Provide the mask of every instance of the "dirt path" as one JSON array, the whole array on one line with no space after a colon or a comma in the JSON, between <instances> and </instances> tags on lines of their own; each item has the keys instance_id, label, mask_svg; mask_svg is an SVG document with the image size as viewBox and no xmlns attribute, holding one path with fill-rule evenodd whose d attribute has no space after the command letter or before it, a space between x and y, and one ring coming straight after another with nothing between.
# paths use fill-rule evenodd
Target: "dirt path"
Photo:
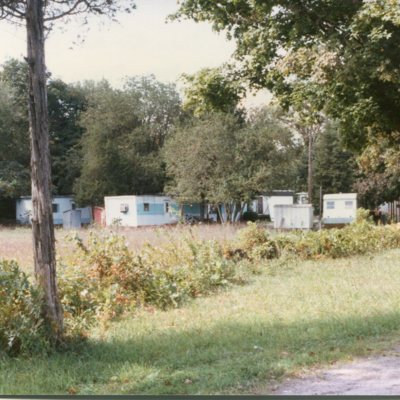
<instances>
[{"instance_id":1,"label":"dirt path","mask_svg":"<svg viewBox=\"0 0 400 400\"><path fill-rule=\"evenodd\" d=\"M276 388L269 394L290 395L400 395L400 347L386 353L385 355L370 357L363 359L356 360L350 363L337 365L335 367L318 371L309 376L301 378L288 379Z\"/></svg>"}]
</instances>

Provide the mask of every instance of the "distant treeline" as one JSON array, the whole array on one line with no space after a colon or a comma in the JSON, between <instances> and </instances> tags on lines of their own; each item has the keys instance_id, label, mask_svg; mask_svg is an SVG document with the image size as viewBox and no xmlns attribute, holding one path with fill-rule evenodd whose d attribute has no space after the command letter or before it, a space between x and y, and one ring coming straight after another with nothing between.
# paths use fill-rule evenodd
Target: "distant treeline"
<instances>
[{"instance_id":1,"label":"distant treeline","mask_svg":"<svg viewBox=\"0 0 400 400\"><path fill-rule=\"evenodd\" d=\"M307 140L299 135L287 121L295 117L275 107L266 107L248 114L238 107L240 97L222 93L218 101L230 100L229 107L205 107L199 112L200 99L194 95L198 81L187 79L190 89L185 92L188 96L183 104L175 85L158 82L153 76L127 78L121 90L114 88L106 80L68 84L48 74L48 94L53 193L59 195L73 194L79 204L102 205L104 195L168 193L182 200L229 204L248 201L258 194L273 189L307 190ZM0 218L13 218L12 204L20 195L30 195L30 157L28 123L26 63L16 60L11 60L2 65L0 76ZM325 192L351 191L356 178L355 157L343 149L334 121L324 121L313 151L314 188L316 194L321 184Z\"/></svg>"}]
</instances>

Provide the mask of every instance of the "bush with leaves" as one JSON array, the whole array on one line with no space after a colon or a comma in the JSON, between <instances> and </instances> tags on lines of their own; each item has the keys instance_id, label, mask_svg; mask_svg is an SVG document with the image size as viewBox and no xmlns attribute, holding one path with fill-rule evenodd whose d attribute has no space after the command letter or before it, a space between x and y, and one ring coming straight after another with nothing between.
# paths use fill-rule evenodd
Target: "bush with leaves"
<instances>
[{"instance_id":1,"label":"bush with leaves","mask_svg":"<svg viewBox=\"0 0 400 400\"><path fill-rule=\"evenodd\" d=\"M0 261L0 353L6 354L14 356L23 353L27 354L42 351L47 348L49 344L45 338L45 327L44 322L41 317L40 297L38 292L31 284L26 274L20 270L17 264L12 261Z\"/></svg>"},{"instance_id":2,"label":"bush with leaves","mask_svg":"<svg viewBox=\"0 0 400 400\"><path fill-rule=\"evenodd\" d=\"M278 254L277 251L278 251L275 240L273 240L267 230L263 227L253 222L249 222L246 228L239 231L235 241L229 244L225 250L226 258L247 258L251 260L258 260L263 258L268 259L276 258Z\"/></svg>"},{"instance_id":3,"label":"bush with leaves","mask_svg":"<svg viewBox=\"0 0 400 400\"><path fill-rule=\"evenodd\" d=\"M344 257L399 247L400 243L400 231L394 226L374 226L370 219L368 211L359 208L355 222L340 229L325 229L317 231L296 231L271 237L265 229L253 223L249 223L247 227L239 232L234 248L229 250L227 254L233 254L240 258L261 259L267 259L279 257L294 257L304 259L315 259L324 257L333 258Z\"/></svg>"},{"instance_id":4,"label":"bush with leaves","mask_svg":"<svg viewBox=\"0 0 400 400\"><path fill-rule=\"evenodd\" d=\"M91 233L85 245L80 239L75 238L79 251L75 253L72 259L62 261L65 266L61 268L59 282L61 299L65 312L66 326L77 332L82 331L94 321L96 316L115 317L124 312L134 311L136 307L149 305L164 309L177 306L191 298L206 294L235 281L235 270L233 262L224 258L220 245L214 242L198 241L188 239L158 247L147 245L138 253L130 252L123 238L113 233L109 235L100 235Z\"/></svg>"},{"instance_id":5,"label":"bush with leaves","mask_svg":"<svg viewBox=\"0 0 400 400\"><path fill-rule=\"evenodd\" d=\"M100 317L108 319L129 312L134 312L137 307L150 306L165 309L178 306L192 298L208 294L231 283L242 283L249 275L258 273L266 266L264 261L276 258L315 259L326 257L335 258L367 253L400 246L400 230L393 227L376 227L367 219L367 213L360 211L356 222L341 229L333 229L317 231L297 231L273 236L261 225L251 223L239 232L235 240L224 245L211 241L198 241L190 237L177 241L172 238L170 242L156 248L147 244L137 254L130 251L123 237L116 234L90 234L88 239L84 244L79 238L75 238L79 250L73 254L71 259L62 261L59 276L59 289L65 315L65 324L69 333L84 333L87 328Z\"/></svg>"}]
</instances>

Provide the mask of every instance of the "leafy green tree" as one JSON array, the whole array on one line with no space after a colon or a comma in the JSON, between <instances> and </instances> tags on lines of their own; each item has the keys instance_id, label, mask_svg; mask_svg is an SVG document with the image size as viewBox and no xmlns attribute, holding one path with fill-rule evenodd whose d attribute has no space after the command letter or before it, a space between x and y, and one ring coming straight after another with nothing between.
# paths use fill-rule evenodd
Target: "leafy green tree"
<instances>
[{"instance_id":1,"label":"leafy green tree","mask_svg":"<svg viewBox=\"0 0 400 400\"><path fill-rule=\"evenodd\" d=\"M184 93L185 100L183 106L184 110L197 117L206 114L214 112L221 113L242 114L243 110L239 108L239 104L245 92L244 87L230 76L224 72L222 68L205 68L192 75L184 74L183 79L185 84Z\"/></svg>"},{"instance_id":2,"label":"leafy green tree","mask_svg":"<svg viewBox=\"0 0 400 400\"><path fill-rule=\"evenodd\" d=\"M80 141L83 134L83 129L79 124L80 117L87 107L87 103L86 94L82 88L76 85L67 84L61 80L49 80L48 88L49 131L53 189L58 194L63 195L72 194L74 180L79 176L81 167L80 148Z\"/></svg>"},{"instance_id":3,"label":"leafy green tree","mask_svg":"<svg viewBox=\"0 0 400 400\"><path fill-rule=\"evenodd\" d=\"M167 84L157 81L154 75L140 77L131 77L126 80L123 90L131 96L137 107L135 111L139 117L141 126L146 126L148 130L147 134L151 139L156 149L163 146L164 140L175 123L181 116L181 100L176 88L176 84Z\"/></svg>"},{"instance_id":4,"label":"leafy green tree","mask_svg":"<svg viewBox=\"0 0 400 400\"><path fill-rule=\"evenodd\" d=\"M389 138L385 136L376 137L374 141L367 146L357 160L360 170L356 181L353 186L355 190L359 193L361 204L366 207L373 208L383 203L398 200L400 196L400 147L397 134L395 137Z\"/></svg>"},{"instance_id":5,"label":"leafy green tree","mask_svg":"<svg viewBox=\"0 0 400 400\"><path fill-rule=\"evenodd\" d=\"M314 164L315 174L315 182L317 187L322 186L324 193L345 193L351 191L354 180L358 170L354 154L345 150L341 138L337 129L337 124L329 122L321 134L316 144L315 151L315 160Z\"/></svg>"},{"instance_id":6,"label":"leafy green tree","mask_svg":"<svg viewBox=\"0 0 400 400\"><path fill-rule=\"evenodd\" d=\"M29 144L26 102L22 104L22 100L18 92L17 82L19 77L17 75L14 84L4 70L0 72L0 201L7 198L12 199L24 194L29 193L30 189L29 158Z\"/></svg>"},{"instance_id":7,"label":"leafy green tree","mask_svg":"<svg viewBox=\"0 0 400 400\"><path fill-rule=\"evenodd\" d=\"M180 99L173 85L166 85L156 81L153 76L144 78L129 78L123 90L115 90L105 81L95 84L91 83L86 85L86 90L89 94L89 104L87 110L82 114L81 123L85 131L82 140L82 156L83 160L80 177L75 182L74 190L80 203L102 204L105 195L160 193L163 189L165 177L164 165L160 152L163 143L174 122L180 115Z\"/></svg>"},{"instance_id":8,"label":"leafy green tree","mask_svg":"<svg viewBox=\"0 0 400 400\"><path fill-rule=\"evenodd\" d=\"M339 120L339 127L347 146L360 151L372 136L381 134L389 135L400 130L400 99L398 95L400 83L399 69L400 55L398 48L400 40L400 8L397 0L374 1L324 0L319 1L309 0L270 0L266 1L236 0L209 1L205 0L183 0L175 18L186 17L199 21L210 20L217 31L225 31L229 37L236 41L237 47L235 55L240 75L253 85L272 90L286 107L293 104L298 96L305 97L311 92L317 109L325 111L329 117Z\"/></svg>"},{"instance_id":9,"label":"leafy green tree","mask_svg":"<svg viewBox=\"0 0 400 400\"><path fill-rule=\"evenodd\" d=\"M0 134L0 141L1 145L0 154L1 168L5 168L8 172L3 174L3 186L20 188L9 193L14 198L22 195L30 194L30 185L25 179L29 179L30 157L27 100L28 83L27 79L28 71L27 64L14 58L4 63L0 72L0 90L3 94L1 102L2 106L0 118L1 123ZM48 97L49 131L52 174L53 192L57 194L71 194L73 182L79 174L81 161L77 154L79 150L79 143L84 129L78 124L80 115L86 106L86 95L83 89L78 86L67 84L60 80L52 80L48 72ZM24 183L18 183L19 179L23 179ZM8 162L12 163L12 167L8 167ZM5 180L8 175L10 181Z\"/></svg>"},{"instance_id":10,"label":"leafy green tree","mask_svg":"<svg viewBox=\"0 0 400 400\"><path fill-rule=\"evenodd\" d=\"M238 122L237 117L227 114L207 114L176 129L173 135L166 143L165 154L167 169L170 180L167 186L167 192L183 202L191 201L208 202L217 206L224 205L228 221L235 221L243 210L243 206L261 192L286 184L291 184L296 170L294 163L297 150L291 133L276 121L268 111L263 111L254 116L246 126Z\"/></svg>"}]
</instances>

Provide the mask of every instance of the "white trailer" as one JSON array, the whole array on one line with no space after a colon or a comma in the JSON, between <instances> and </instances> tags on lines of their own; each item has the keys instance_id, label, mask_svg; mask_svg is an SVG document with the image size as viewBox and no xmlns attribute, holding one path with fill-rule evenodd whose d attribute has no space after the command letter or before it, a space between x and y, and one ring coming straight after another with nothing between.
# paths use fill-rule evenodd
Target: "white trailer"
<instances>
[{"instance_id":1,"label":"white trailer","mask_svg":"<svg viewBox=\"0 0 400 400\"><path fill-rule=\"evenodd\" d=\"M274 208L275 205L292 205L294 202L294 192L287 190L275 190L267 194L259 196L256 200L253 201L252 208L257 214L261 215L265 215L270 217L271 221L275 221Z\"/></svg>"},{"instance_id":2,"label":"white trailer","mask_svg":"<svg viewBox=\"0 0 400 400\"><path fill-rule=\"evenodd\" d=\"M344 224L348 224L356 219L357 207L357 193L340 193L338 194L325 194L323 197L323 223L327 225Z\"/></svg>"},{"instance_id":3,"label":"white trailer","mask_svg":"<svg viewBox=\"0 0 400 400\"><path fill-rule=\"evenodd\" d=\"M274 229L311 229L313 226L313 209L312 205L308 204L291 204L287 205L274 205L274 214L275 218L274 223Z\"/></svg>"},{"instance_id":4,"label":"white trailer","mask_svg":"<svg viewBox=\"0 0 400 400\"><path fill-rule=\"evenodd\" d=\"M165 196L149 195L143 195L139 196L131 195L125 196L108 196L104 198L105 208L105 218L107 227L117 224L122 226L131 227L172 224L177 223L179 219L176 203L169 197Z\"/></svg>"},{"instance_id":5,"label":"white trailer","mask_svg":"<svg viewBox=\"0 0 400 400\"><path fill-rule=\"evenodd\" d=\"M56 225L63 225L63 216L64 212L72 210L81 210L81 222L84 224L90 224L92 221L92 214L91 207L77 208L74 200L72 196L54 196L52 200L53 218L53 223ZM23 224L30 224L32 215L32 200L30 196L25 196L16 200L16 219L18 223Z\"/></svg>"}]
</instances>

